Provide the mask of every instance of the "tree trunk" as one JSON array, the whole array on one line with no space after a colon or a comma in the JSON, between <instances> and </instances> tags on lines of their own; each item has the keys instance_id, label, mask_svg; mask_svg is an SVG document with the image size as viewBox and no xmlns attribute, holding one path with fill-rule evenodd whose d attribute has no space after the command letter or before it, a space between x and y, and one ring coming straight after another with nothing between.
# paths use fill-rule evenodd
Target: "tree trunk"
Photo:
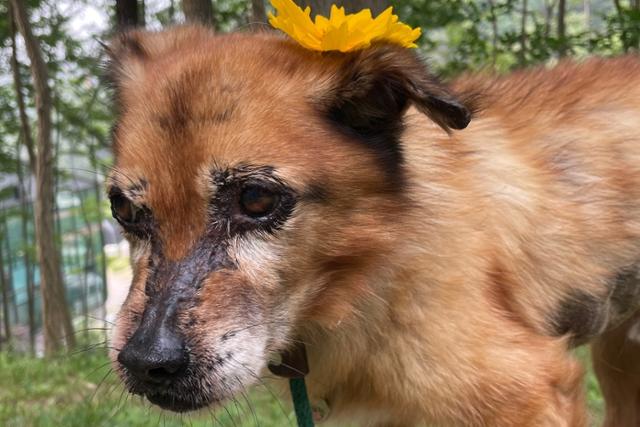
<instances>
[{"instance_id":1,"label":"tree trunk","mask_svg":"<svg viewBox=\"0 0 640 427\"><path fill-rule=\"evenodd\" d=\"M213 11L212 0L182 0L182 7L187 22L202 24L208 26L215 27L215 23Z\"/></svg>"},{"instance_id":2,"label":"tree trunk","mask_svg":"<svg viewBox=\"0 0 640 427\"><path fill-rule=\"evenodd\" d=\"M390 1L386 0L345 0L337 3L333 0L300 0L296 1L303 9L308 6L311 6L311 15L312 19L318 14L329 16L331 5L335 3L340 6L344 6L347 13L354 13L366 8L370 8L374 16L378 14L390 6Z\"/></svg>"},{"instance_id":3,"label":"tree trunk","mask_svg":"<svg viewBox=\"0 0 640 427\"><path fill-rule=\"evenodd\" d=\"M40 268L40 279L42 298L45 354L52 355L61 349L63 338L69 348L76 346L71 318L66 301L61 268L61 257L55 240L53 213L54 209L53 176L54 169L51 146L51 95L47 80L48 73L38 41L32 32L24 2L20 0L10 0L18 29L22 35L31 64L31 70L34 87L38 124L36 174L35 226Z\"/></svg>"},{"instance_id":4,"label":"tree trunk","mask_svg":"<svg viewBox=\"0 0 640 427\"><path fill-rule=\"evenodd\" d=\"M116 27L120 32L140 25L139 12L138 4L137 0L116 0Z\"/></svg>"},{"instance_id":5,"label":"tree trunk","mask_svg":"<svg viewBox=\"0 0 640 427\"><path fill-rule=\"evenodd\" d=\"M23 166L18 155L16 168L19 182L19 192L21 224L21 236L23 243L23 261L25 269L27 292L27 305L29 332L29 348L32 356L35 356L35 342L36 332L35 309L35 287L33 269L30 251L30 240L28 229L28 224L30 212L29 206L27 200L27 193L26 188L28 181L25 177ZM17 150L19 154L20 142L18 139Z\"/></svg>"},{"instance_id":6,"label":"tree trunk","mask_svg":"<svg viewBox=\"0 0 640 427\"><path fill-rule=\"evenodd\" d=\"M490 9L490 18L492 29L492 52L491 50L492 58L492 64L495 66L497 59L498 34L498 28L497 17L495 12L496 6L494 0L488 0L489 5Z\"/></svg>"},{"instance_id":7,"label":"tree trunk","mask_svg":"<svg viewBox=\"0 0 640 427\"><path fill-rule=\"evenodd\" d=\"M20 65L17 59L15 18L11 9L9 15L12 54L11 59L11 64L21 127L20 137L17 141L16 152L17 163L16 167L19 183L19 196L21 208L21 236L24 243L23 254L23 260L25 268L27 291L27 299L30 353L35 356L35 340L36 332L35 309L35 287L32 263L30 253L30 240L28 231L29 211L27 199L29 180L25 175L20 157L20 148L23 143L27 149L29 164L29 171L35 176L36 165L34 144L29 121L26 111L22 88L22 81L20 73Z\"/></svg>"},{"instance_id":8,"label":"tree trunk","mask_svg":"<svg viewBox=\"0 0 640 427\"><path fill-rule=\"evenodd\" d=\"M628 36L624 22L624 11L620 2L620 0L614 0L614 5L618 15L619 22L622 28L621 31L621 40L622 38L624 52L628 52L629 49Z\"/></svg>"},{"instance_id":9,"label":"tree trunk","mask_svg":"<svg viewBox=\"0 0 640 427\"><path fill-rule=\"evenodd\" d=\"M252 7L251 11L250 24L267 24L267 19L266 12L264 0L252 0L251 3Z\"/></svg>"},{"instance_id":10,"label":"tree trunk","mask_svg":"<svg viewBox=\"0 0 640 427\"><path fill-rule=\"evenodd\" d=\"M586 29L589 30L591 29L591 0L583 0L583 10L585 25Z\"/></svg>"},{"instance_id":11,"label":"tree trunk","mask_svg":"<svg viewBox=\"0 0 640 427\"><path fill-rule=\"evenodd\" d=\"M558 11L558 20L557 33L559 41L559 48L558 53L560 57L566 56L566 31L565 22L566 4L566 0L559 0Z\"/></svg>"},{"instance_id":12,"label":"tree trunk","mask_svg":"<svg viewBox=\"0 0 640 427\"><path fill-rule=\"evenodd\" d=\"M11 311L13 312L13 318L16 323L19 322L19 316L14 285L13 280L14 276L13 269L13 262L11 255L13 251L11 247L9 236L8 223L8 217L5 215L3 224L4 230L4 236L6 237L4 240L5 248L7 255L6 263L7 279L5 284L10 300L9 299Z\"/></svg>"},{"instance_id":13,"label":"tree trunk","mask_svg":"<svg viewBox=\"0 0 640 427\"><path fill-rule=\"evenodd\" d=\"M172 25L175 21L175 6L174 1L176 0L170 0L170 3L168 11L169 21Z\"/></svg>"},{"instance_id":14,"label":"tree trunk","mask_svg":"<svg viewBox=\"0 0 640 427\"><path fill-rule=\"evenodd\" d=\"M518 55L520 66L525 65L526 61L527 43L527 31L526 29L528 13L528 0L523 0L522 5L521 25L520 40L520 51Z\"/></svg>"},{"instance_id":15,"label":"tree trunk","mask_svg":"<svg viewBox=\"0 0 640 427\"><path fill-rule=\"evenodd\" d=\"M545 20L544 29L544 36L549 37L551 32L551 28L552 22L554 15L554 11L556 7L557 0L555 0L548 2L545 0L544 3L544 22Z\"/></svg>"},{"instance_id":16,"label":"tree trunk","mask_svg":"<svg viewBox=\"0 0 640 427\"><path fill-rule=\"evenodd\" d=\"M4 330L5 340L10 348L11 338L10 307L10 298L8 286L8 282L7 278L5 274L5 270L4 263L5 265L4 252L1 244L0 246L0 283L2 302L2 314L4 322ZM4 239L7 236L3 236Z\"/></svg>"},{"instance_id":17,"label":"tree trunk","mask_svg":"<svg viewBox=\"0 0 640 427\"><path fill-rule=\"evenodd\" d=\"M35 152L33 139L24 101L22 80L20 74L20 70L19 63L17 59L15 19L12 11L9 10L10 19L11 47L12 51L11 58L11 65L18 108L21 127L21 134L28 153L30 169L32 174L35 174Z\"/></svg>"},{"instance_id":18,"label":"tree trunk","mask_svg":"<svg viewBox=\"0 0 640 427\"><path fill-rule=\"evenodd\" d=\"M141 0L139 1L138 16L138 21L137 26L145 28L146 24L146 9L145 0Z\"/></svg>"}]
</instances>

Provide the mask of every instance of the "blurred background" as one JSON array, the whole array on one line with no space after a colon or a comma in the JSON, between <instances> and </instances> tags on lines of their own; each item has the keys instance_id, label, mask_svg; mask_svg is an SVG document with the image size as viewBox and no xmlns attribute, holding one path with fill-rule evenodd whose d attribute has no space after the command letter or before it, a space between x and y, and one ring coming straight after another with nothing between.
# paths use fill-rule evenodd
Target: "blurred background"
<instances>
[{"instance_id":1,"label":"blurred background","mask_svg":"<svg viewBox=\"0 0 640 427\"><path fill-rule=\"evenodd\" d=\"M266 15L271 6L263 0L0 0L0 426L112 426L189 425L271 426L296 425L287 401L263 384L219 411L190 416L176 416L158 411L123 390L108 363L108 335L131 278L128 247L111 215L104 193L104 180L111 162L110 131L113 115L110 90L101 77L102 41L121 30L137 27L157 30L170 25L197 21L220 32L267 30ZM419 45L435 72L450 79L465 71L483 70L501 73L537 64L552 65L563 57L610 56L640 49L640 0L395 0L347 0L340 4L352 12L369 6L376 14L391 4L404 22L424 29ZM602 401L593 375L588 375L587 392L595 426L602 417ZM312 14L328 14L331 0L300 0L300 6L312 6ZM579 348L578 355L589 365L587 350Z\"/></svg>"}]
</instances>

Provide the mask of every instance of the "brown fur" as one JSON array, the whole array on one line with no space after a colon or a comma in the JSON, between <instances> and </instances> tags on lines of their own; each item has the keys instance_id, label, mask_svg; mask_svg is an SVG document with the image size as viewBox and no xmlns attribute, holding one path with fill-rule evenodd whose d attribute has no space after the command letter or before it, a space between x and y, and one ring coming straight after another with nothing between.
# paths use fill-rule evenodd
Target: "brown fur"
<instances>
[{"instance_id":1,"label":"brown fur","mask_svg":"<svg viewBox=\"0 0 640 427\"><path fill-rule=\"evenodd\" d=\"M113 72L121 114L115 133L116 168L109 183L130 193L131 184L144 180L149 186L136 202L153 212L161 256L150 245L138 242L136 276L113 337L114 347L121 348L135 331L146 308L145 285L155 256L178 263L193 251L197 240L211 231L207 221L208 206L217 189L210 184L210 171L244 165L267 165L300 196L293 214L279 231L268 235L244 235L232 241L226 254L234 266L210 271L193 300L182 308L176 320L193 348L192 359L208 359L236 331L251 329L256 351L234 344L228 358L252 357L253 369L264 368L270 352L281 351L296 339L306 341L311 372L307 379L311 398L327 400L336 423L348 416L366 426L455 425L514 426L584 426L587 422L580 368L569 352L569 341L585 341L616 325L637 308L636 298L617 299L616 279L624 272L637 269L640 259L640 61L636 56L562 63L555 68L521 71L506 77L466 77L454 83L454 91L478 100L480 111L465 131L449 131L467 123L453 95L416 65L408 52L384 46L350 56L314 54L272 34L215 36L199 28L181 28L157 34L133 33L112 45ZM320 112L331 105L362 107L345 113L349 120L362 111L385 118L387 112L368 91L389 84L402 85L395 121L406 120L401 140L403 162L394 162L386 151L375 151L332 127ZM623 383L629 400L619 404L620 382L606 380L620 373L606 370L609 362L627 373L638 369L631 356L618 364L611 359L635 319L598 341L602 350L595 363L604 382L611 427L636 425L640 387L634 380ZM216 389L215 378L201 379L203 389ZM211 402L228 397L229 392L211 391ZM230 392L254 380L238 380ZM625 285L637 290L635 275ZM405 110L404 98L416 106ZM579 329L585 336L570 336Z\"/></svg>"}]
</instances>

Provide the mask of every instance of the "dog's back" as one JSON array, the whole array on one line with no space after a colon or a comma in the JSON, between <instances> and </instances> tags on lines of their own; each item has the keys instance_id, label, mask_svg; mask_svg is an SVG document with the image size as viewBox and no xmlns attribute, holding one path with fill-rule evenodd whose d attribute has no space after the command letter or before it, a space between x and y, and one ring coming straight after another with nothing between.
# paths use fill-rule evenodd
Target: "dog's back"
<instances>
[{"instance_id":1,"label":"dog's back","mask_svg":"<svg viewBox=\"0 0 640 427\"><path fill-rule=\"evenodd\" d=\"M640 139L638 129L640 122L640 58L631 56L617 59L594 59L582 64L565 63L552 69L518 73L505 79L488 82L483 89L487 110L472 127L468 137L477 153L487 152L487 156L477 156L489 182L480 183L479 194L485 195L493 206L496 242L504 262L500 267L501 274L513 274L512 281L528 284L525 291L514 290L515 301L534 319L539 313L538 326L559 334L572 333L578 341L601 332L610 322L617 323L635 302L624 298L638 293L635 279L640 263Z\"/></svg>"},{"instance_id":2,"label":"dog's back","mask_svg":"<svg viewBox=\"0 0 640 427\"><path fill-rule=\"evenodd\" d=\"M468 129L449 138L417 114L409 113L409 129L406 142L409 165L414 174L414 198L439 202L428 205L429 215L448 219L427 230L429 242L437 242L438 257L449 260L448 268L466 268L473 264L495 307L510 320L545 335L568 336L573 346L597 337L595 362L608 402L609 425L633 425L640 420L629 390L640 390L631 372L638 372L633 361L640 357L633 334L640 297L640 100L640 59L637 55L611 59L591 59L581 63L566 61L551 69L537 68L502 77L468 76L453 84L458 92L475 94L480 109Z\"/></svg>"}]
</instances>

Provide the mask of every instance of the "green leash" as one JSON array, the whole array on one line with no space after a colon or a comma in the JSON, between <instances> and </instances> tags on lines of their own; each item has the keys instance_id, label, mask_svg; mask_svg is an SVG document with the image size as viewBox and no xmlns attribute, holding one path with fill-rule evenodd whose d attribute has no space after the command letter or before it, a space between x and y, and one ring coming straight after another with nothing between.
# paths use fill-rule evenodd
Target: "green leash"
<instances>
[{"instance_id":1,"label":"green leash","mask_svg":"<svg viewBox=\"0 0 640 427\"><path fill-rule=\"evenodd\" d=\"M312 411L307 392L304 377L301 378L291 378L289 381L290 389L294 406L298 427L314 427Z\"/></svg>"},{"instance_id":2,"label":"green leash","mask_svg":"<svg viewBox=\"0 0 640 427\"><path fill-rule=\"evenodd\" d=\"M313 417L313 413L308 396L305 381L305 377L309 372L305 345L300 343L292 348L284 352L280 355L282 360L271 362L268 365L269 370L275 375L289 379L289 384L298 426L299 427L314 427Z\"/></svg>"}]
</instances>

